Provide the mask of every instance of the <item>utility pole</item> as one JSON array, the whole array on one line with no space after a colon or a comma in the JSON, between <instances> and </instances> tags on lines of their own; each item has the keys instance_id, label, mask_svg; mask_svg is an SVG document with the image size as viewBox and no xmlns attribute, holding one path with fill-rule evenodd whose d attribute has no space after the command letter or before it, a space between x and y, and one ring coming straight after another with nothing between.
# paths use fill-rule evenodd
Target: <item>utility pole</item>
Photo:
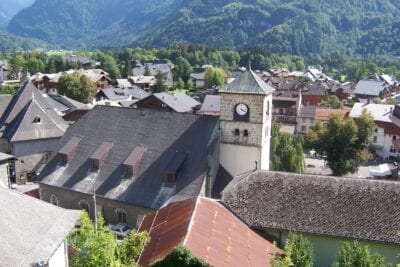
<instances>
[{"instance_id":1,"label":"utility pole","mask_svg":"<svg viewBox=\"0 0 400 267\"><path fill-rule=\"evenodd\" d=\"M97 236L97 210L96 197L95 188L95 184L93 184L93 194L94 210L94 220L95 232Z\"/></svg>"}]
</instances>

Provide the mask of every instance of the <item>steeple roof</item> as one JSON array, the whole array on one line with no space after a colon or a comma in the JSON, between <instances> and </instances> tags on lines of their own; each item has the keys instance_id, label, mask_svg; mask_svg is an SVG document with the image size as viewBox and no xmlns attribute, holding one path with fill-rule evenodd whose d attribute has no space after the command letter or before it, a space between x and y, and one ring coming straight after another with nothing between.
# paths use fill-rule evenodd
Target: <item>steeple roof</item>
<instances>
[{"instance_id":1,"label":"steeple roof","mask_svg":"<svg viewBox=\"0 0 400 267\"><path fill-rule=\"evenodd\" d=\"M239 76L230 84L220 89L220 93L230 93L249 94L264 95L268 95L272 93L275 89L271 86L263 81L260 77L251 70L244 72Z\"/></svg>"}]
</instances>

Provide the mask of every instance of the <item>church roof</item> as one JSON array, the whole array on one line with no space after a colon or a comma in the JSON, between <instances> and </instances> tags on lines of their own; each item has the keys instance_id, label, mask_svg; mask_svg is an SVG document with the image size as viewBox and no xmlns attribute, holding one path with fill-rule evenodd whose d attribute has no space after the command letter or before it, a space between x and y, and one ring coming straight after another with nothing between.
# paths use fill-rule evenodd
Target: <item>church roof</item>
<instances>
[{"instance_id":1,"label":"church roof","mask_svg":"<svg viewBox=\"0 0 400 267\"><path fill-rule=\"evenodd\" d=\"M88 112L72 126L67 131L60 141L59 147L53 151L53 156L38 177L40 183L84 193L92 194L94 184L97 195L109 199L126 202L132 204L157 210L167 202L178 201L199 196L207 172L208 164L208 155L214 152L218 139L219 120L213 116L199 116L191 114L167 112L150 109L136 109L105 106L97 106L92 110ZM92 172L90 159L98 148L105 142L112 141L113 145L103 162L98 173ZM66 166L60 166L60 156L57 152L75 137L81 138L75 152L68 161ZM133 177L126 177L126 161L136 148L146 147L139 163L133 164L135 169ZM170 185L166 182L166 174L172 168L177 168L176 161L182 159L181 154L185 154L184 161L180 166L174 186Z\"/></svg>"},{"instance_id":2,"label":"church roof","mask_svg":"<svg viewBox=\"0 0 400 267\"><path fill-rule=\"evenodd\" d=\"M235 93L248 94L267 95L271 94L275 89L268 84L263 81L257 74L250 70L242 73L233 82L226 86L220 89L220 92L225 93Z\"/></svg>"}]
</instances>

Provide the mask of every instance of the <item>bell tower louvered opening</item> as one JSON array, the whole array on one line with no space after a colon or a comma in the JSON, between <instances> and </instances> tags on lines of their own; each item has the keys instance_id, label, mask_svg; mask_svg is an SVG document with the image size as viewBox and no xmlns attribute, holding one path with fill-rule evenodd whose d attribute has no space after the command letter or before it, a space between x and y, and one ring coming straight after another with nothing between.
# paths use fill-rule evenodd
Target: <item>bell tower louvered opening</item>
<instances>
[{"instance_id":1,"label":"bell tower louvered opening","mask_svg":"<svg viewBox=\"0 0 400 267\"><path fill-rule=\"evenodd\" d=\"M99 171L104 164L107 157L113 146L113 143L109 142L103 142L90 157L89 160L91 161L91 165L92 171L96 172Z\"/></svg>"},{"instance_id":2,"label":"bell tower louvered opening","mask_svg":"<svg viewBox=\"0 0 400 267\"><path fill-rule=\"evenodd\" d=\"M58 153L60 157L62 166L63 165L67 165L69 162L73 157L76 151L81 140L82 139L78 137L74 137L68 141L59 151Z\"/></svg>"}]
</instances>

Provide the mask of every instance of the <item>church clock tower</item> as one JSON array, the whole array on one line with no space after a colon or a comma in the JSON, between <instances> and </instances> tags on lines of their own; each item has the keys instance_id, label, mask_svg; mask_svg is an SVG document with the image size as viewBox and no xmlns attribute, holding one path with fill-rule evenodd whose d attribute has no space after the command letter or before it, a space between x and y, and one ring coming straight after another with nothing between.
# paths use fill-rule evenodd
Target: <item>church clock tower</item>
<instances>
[{"instance_id":1,"label":"church clock tower","mask_svg":"<svg viewBox=\"0 0 400 267\"><path fill-rule=\"evenodd\" d=\"M251 70L243 73L230 84L220 90L221 100L221 110L220 123L221 131L220 164L233 176L235 176L255 169L257 161L257 168L263 170L269 170L272 111L272 94L274 90L271 86L266 83Z\"/></svg>"}]
</instances>

